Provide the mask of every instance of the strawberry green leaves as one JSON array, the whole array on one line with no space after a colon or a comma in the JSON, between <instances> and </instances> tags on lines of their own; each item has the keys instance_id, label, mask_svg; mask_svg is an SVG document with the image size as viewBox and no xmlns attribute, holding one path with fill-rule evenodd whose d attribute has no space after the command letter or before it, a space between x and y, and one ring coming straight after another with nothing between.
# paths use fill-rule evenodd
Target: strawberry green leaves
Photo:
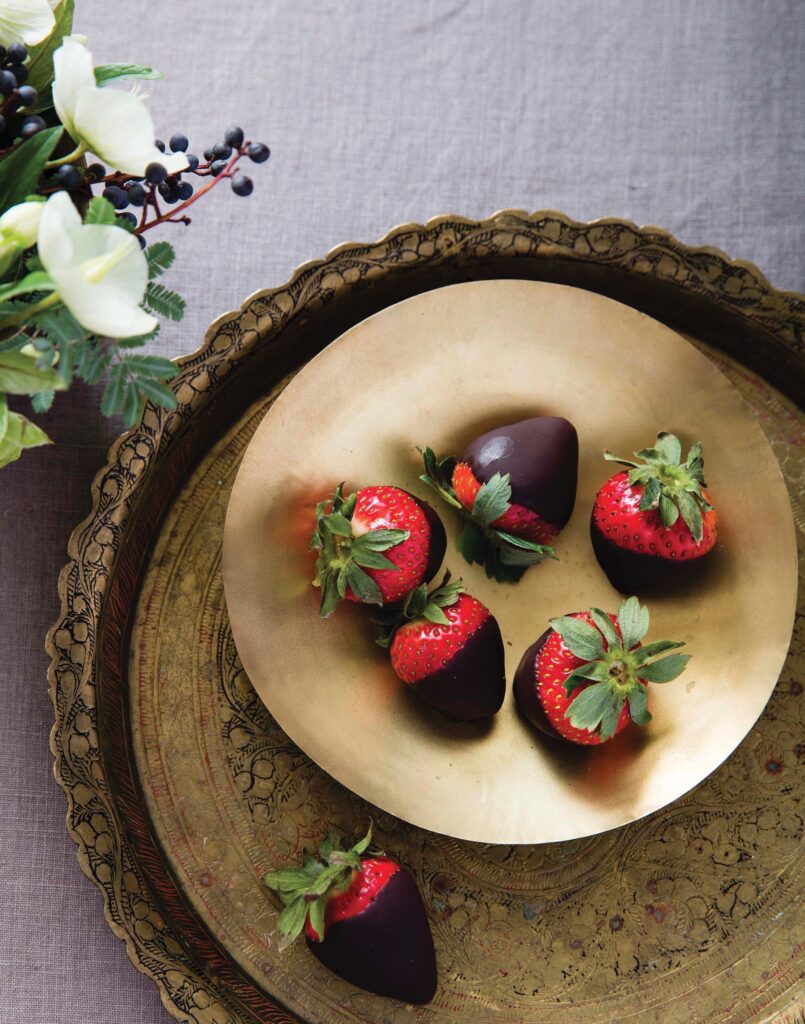
<instances>
[{"instance_id":1,"label":"strawberry green leaves","mask_svg":"<svg viewBox=\"0 0 805 1024\"><path fill-rule=\"evenodd\" d=\"M589 613L590 621L577 616L564 616L550 620L550 625L573 655L583 661L563 680L567 697L582 688L567 708L566 716L573 727L596 733L603 742L615 735L624 705L628 703L630 718L638 725L645 725L652 719L647 707L647 683L667 683L682 674L690 658L688 654L666 653L685 645L678 641L659 640L640 647L649 627L649 612L634 596L622 601L614 623L602 609L593 608Z\"/></svg>"},{"instance_id":2,"label":"strawberry green leaves","mask_svg":"<svg viewBox=\"0 0 805 1024\"><path fill-rule=\"evenodd\" d=\"M314 585L320 586L322 592L319 613L322 618L330 617L349 590L363 603L382 605L384 600L379 586L365 569L398 571L398 567L383 553L408 539L410 531L397 529L375 529L354 537L351 519L357 499L356 493L343 498L343 482L336 489L331 499L319 503L316 507L316 525L309 545L319 553L316 564Z\"/></svg>"},{"instance_id":3,"label":"strawberry green leaves","mask_svg":"<svg viewBox=\"0 0 805 1024\"><path fill-rule=\"evenodd\" d=\"M291 866L271 871L263 875L263 883L277 894L284 908L278 918L277 925L280 935L280 948L284 949L302 933L309 913L311 925L320 941L325 938L325 910L330 897L349 888L353 871L361 869L361 856L371 844L372 830L370 825L368 833L347 851L342 851L339 834L331 830L320 845L317 858L305 851L302 866Z\"/></svg>"},{"instance_id":4,"label":"strawberry green leaves","mask_svg":"<svg viewBox=\"0 0 805 1024\"><path fill-rule=\"evenodd\" d=\"M702 447L700 441L693 444L684 463L682 461L682 445L673 433L659 432L654 448L646 448L634 453L639 462L617 457L608 451L604 452L604 459L629 467L629 485L643 485L643 492L638 508L644 512L657 508L663 527L672 528L680 516L697 544L702 541L704 529L703 512L711 511L713 507L704 496L702 489L704 485Z\"/></svg>"},{"instance_id":5,"label":"strawberry green leaves","mask_svg":"<svg viewBox=\"0 0 805 1024\"><path fill-rule=\"evenodd\" d=\"M376 643L385 648L390 647L396 630L405 623L418 618L424 618L435 624L448 626L450 621L442 609L454 605L465 589L460 578L451 582L451 573L447 571L440 585L428 594L426 583L415 588L408 593L400 609L385 610L376 614L372 620L378 627Z\"/></svg>"},{"instance_id":6,"label":"strawberry green leaves","mask_svg":"<svg viewBox=\"0 0 805 1024\"><path fill-rule=\"evenodd\" d=\"M509 475L494 474L489 481L482 484L474 500L472 510L468 511L457 497L452 480L457 461L453 455L437 459L432 449L426 446L420 449L425 471L419 478L438 493L442 500L457 510L464 522L457 544L458 550L469 564L479 564L484 566L488 577L501 582L518 582L528 567L555 556L552 548L495 528L492 524L506 513L511 505L511 487Z\"/></svg>"}]
</instances>

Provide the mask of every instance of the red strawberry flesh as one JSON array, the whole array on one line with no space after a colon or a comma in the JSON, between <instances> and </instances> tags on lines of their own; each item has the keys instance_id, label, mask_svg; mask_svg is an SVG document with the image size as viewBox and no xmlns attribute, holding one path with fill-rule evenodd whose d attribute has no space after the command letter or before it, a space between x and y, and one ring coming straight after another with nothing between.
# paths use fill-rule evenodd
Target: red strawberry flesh
<instances>
[{"instance_id":1,"label":"red strawberry flesh","mask_svg":"<svg viewBox=\"0 0 805 1024\"><path fill-rule=\"evenodd\" d=\"M410 530L410 538L382 552L398 569L363 569L379 586L385 605L399 601L412 588L430 580L438 569L444 555L446 539L442 524L432 509L402 489L385 485L362 488L357 493L357 500L351 520L353 536L357 537L372 530L385 529ZM346 598L353 601L361 600L347 587Z\"/></svg>"},{"instance_id":2,"label":"red strawberry flesh","mask_svg":"<svg viewBox=\"0 0 805 1024\"><path fill-rule=\"evenodd\" d=\"M376 898L391 877L400 869L400 865L388 857L365 858L361 863L361 870L354 872L351 884L345 892L337 893L328 900L325 913L325 932L336 922L347 919L364 911ZM305 934L313 941L321 941L315 931L308 916L305 926Z\"/></svg>"}]
</instances>

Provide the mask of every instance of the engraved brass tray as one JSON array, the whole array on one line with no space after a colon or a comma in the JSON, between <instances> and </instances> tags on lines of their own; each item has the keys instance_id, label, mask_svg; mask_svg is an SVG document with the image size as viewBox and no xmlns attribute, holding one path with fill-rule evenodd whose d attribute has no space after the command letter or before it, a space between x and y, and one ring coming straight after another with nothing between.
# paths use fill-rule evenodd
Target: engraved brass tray
<instances>
[{"instance_id":1,"label":"engraved brass tray","mask_svg":"<svg viewBox=\"0 0 805 1024\"><path fill-rule=\"evenodd\" d=\"M796 1021L803 1010L803 856L805 618L798 613L790 655L766 711L731 758L695 790L650 817L595 837L539 846L486 846L439 837L377 811L327 776L295 747L266 712L237 661L223 599L221 548L224 511L240 458L261 417L297 369L344 330L395 301L446 284L491 277L548 280L601 292L646 312L696 340L742 394L775 451L788 486L800 543L805 532L805 416L793 400L805 395L805 298L773 290L757 269L712 249L689 249L659 230L616 221L579 224L555 213L507 211L479 223L452 216L396 229L376 244L341 246L323 260L302 266L286 286L259 293L211 327L202 350L180 361L177 409L169 414L147 407L141 423L117 441L93 486L93 512L74 532L60 583L62 615L47 637L56 720L52 736L56 776L68 796L68 821L82 868L103 893L106 917L136 966L155 981L173 1018L205 1024L306 1021L310 1024L560 1024ZM302 946L279 955L271 937L276 912L271 898L254 898L255 876L335 825L350 834L360 829L373 816L380 845L414 871L429 909L439 960L440 988L432 1005L417 1009L356 991L324 971ZM209 794L189 815L175 784L179 779Z\"/></svg>"}]
</instances>

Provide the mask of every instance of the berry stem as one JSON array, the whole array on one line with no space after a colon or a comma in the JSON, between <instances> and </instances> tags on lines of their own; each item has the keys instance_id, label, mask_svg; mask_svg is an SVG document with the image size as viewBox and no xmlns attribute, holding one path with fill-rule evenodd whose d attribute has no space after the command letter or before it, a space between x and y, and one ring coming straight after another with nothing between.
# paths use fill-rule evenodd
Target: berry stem
<instances>
[{"instance_id":1,"label":"berry stem","mask_svg":"<svg viewBox=\"0 0 805 1024\"><path fill-rule=\"evenodd\" d=\"M180 222L189 223L186 219L176 217L179 215L223 179L232 176L235 166L242 155L241 150L236 150L230 158L225 168L216 176L200 188L188 199L166 214L160 214L155 196L153 198L153 203L158 216L149 223L142 222L132 233L138 235L162 223L173 222Z\"/></svg>"}]
</instances>

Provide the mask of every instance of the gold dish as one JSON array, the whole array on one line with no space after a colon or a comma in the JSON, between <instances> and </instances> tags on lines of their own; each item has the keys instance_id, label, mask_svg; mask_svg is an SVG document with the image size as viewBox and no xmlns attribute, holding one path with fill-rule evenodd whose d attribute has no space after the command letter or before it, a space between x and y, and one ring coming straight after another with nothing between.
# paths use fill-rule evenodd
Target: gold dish
<instances>
[{"instance_id":1,"label":"gold dish","mask_svg":"<svg viewBox=\"0 0 805 1024\"><path fill-rule=\"evenodd\" d=\"M227 513L223 563L228 612L237 649L250 680L273 717L295 743L342 784L384 810L425 829L474 842L534 844L580 838L626 824L671 802L705 778L731 753L759 717L779 676L790 642L797 586L796 541L785 485L768 442L725 377L687 341L654 320L602 296L560 285L510 280L473 282L427 292L384 310L350 330L307 364L273 404L244 454ZM574 517L555 543L558 558L529 571L517 586L500 585L456 553L457 518L440 507L450 537L445 564L493 611L504 634L509 682L524 651L556 615L596 606L615 611L621 599L597 566L588 537L589 516L597 490L615 470L601 458L605 448L629 454L651 443L660 428L703 443L708 486L721 511L720 542L706 577L690 588L650 600L651 636L684 639L694 659L678 684L651 688L654 722L590 753L546 742L516 715L511 688L501 712L486 723L450 723L405 690L391 671L386 652L373 645L369 614L343 606L330 622L317 619L318 594L310 587L313 504L343 479L349 487L392 482L428 500L416 444L455 455L480 432L536 414L564 415L576 425L581 443L579 487Z\"/></svg>"}]
</instances>

